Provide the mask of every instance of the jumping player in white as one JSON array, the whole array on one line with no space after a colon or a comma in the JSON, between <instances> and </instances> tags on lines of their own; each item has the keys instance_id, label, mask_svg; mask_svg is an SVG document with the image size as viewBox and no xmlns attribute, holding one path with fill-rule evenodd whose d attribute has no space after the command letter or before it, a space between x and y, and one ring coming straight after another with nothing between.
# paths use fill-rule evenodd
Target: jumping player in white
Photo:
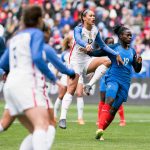
<instances>
[{"instance_id":1,"label":"jumping player in white","mask_svg":"<svg viewBox=\"0 0 150 150\"><path fill-rule=\"evenodd\" d=\"M107 52L112 54L115 55L118 63L123 63L123 62L119 54L114 51L105 44L102 40L99 32L95 25L95 15L93 11L87 9L83 11L81 15L82 25L78 26L74 29L74 36L75 40L74 44L70 53L70 67L74 69L76 73L76 76L74 80L68 80L68 84L67 91L63 99L62 104L61 114L59 123L59 127L63 129L66 129L66 123L67 111L70 105L71 105L72 99L76 89L79 77L79 76L83 74L83 73L88 74L92 72L96 72L95 73L93 77L95 82L95 78L100 79L106 71L111 64L111 62L108 58L104 57L98 58L92 58L85 53L92 51L92 46L94 42L97 42L100 48ZM93 85L93 81L91 80L89 85Z\"/></svg>"}]
</instances>

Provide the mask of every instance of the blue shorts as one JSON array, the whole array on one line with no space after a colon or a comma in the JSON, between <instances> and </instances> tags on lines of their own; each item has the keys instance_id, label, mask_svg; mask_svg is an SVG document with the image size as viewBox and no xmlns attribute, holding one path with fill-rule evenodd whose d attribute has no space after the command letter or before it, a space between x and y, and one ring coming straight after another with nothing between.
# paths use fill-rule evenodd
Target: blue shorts
<instances>
[{"instance_id":1,"label":"blue shorts","mask_svg":"<svg viewBox=\"0 0 150 150\"><path fill-rule=\"evenodd\" d=\"M108 97L112 97L114 100L115 98L115 100L112 106L118 109L122 103L126 101L128 96L128 91L125 87L121 85L117 82L115 81L113 81L109 82L111 81L107 82L106 93L106 98Z\"/></svg>"},{"instance_id":2,"label":"blue shorts","mask_svg":"<svg viewBox=\"0 0 150 150\"><path fill-rule=\"evenodd\" d=\"M99 81L99 88L100 92L106 92L106 85L105 80L105 76L103 76Z\"/></svg>"}]
</instances>

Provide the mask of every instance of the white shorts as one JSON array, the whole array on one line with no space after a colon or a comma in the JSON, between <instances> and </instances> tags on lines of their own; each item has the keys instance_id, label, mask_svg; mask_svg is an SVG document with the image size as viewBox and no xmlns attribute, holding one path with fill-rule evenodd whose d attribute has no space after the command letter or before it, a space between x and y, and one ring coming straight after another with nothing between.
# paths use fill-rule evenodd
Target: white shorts
<instances>
[{"instance_id":1,"label":"white shorts","mask_svg":"<svg viewBox=\"0 0 150 150\"><path fill-rule=\"evenodd\" d=\"M67 75L63 74L62 75L60 80L62 85L67 86ZM78 81L78 83L83 84L84 83L83 80L83 76L81 74Z\"/></svg>"},{"instance_id":2,"label":"white shorts","mask_svg":"<svg viewBox=\"0 0 150 150\"><path fill-rule=\"evenodd\" d=\"M46 88L44 88L40 86L35 86L34 84L36 83L30 79L29 81L29 77L17 76L18 77L14 78L13 79L8 77L6 82L4 86L4 97L11 116L13 116L21 114L27 109L39 106L44 107L46 110L49 106L50 107L49 99L46 92ZM44 82L43 80L42 82Z\"/></svg>"},{"instance_id":3,"label":"white shorts","mask_svg":"<svg viewBox=\"0 0 150 150\"><path fill-rule=\"evenodd\" d=\"M73 69L75 72L76 73L80 75L87 74L87 70L90 64L93 60L94 59L96 58L93 57L88 59L82 63L75 61L70 61L69 67Z\"/></svg>"}]
</instances>

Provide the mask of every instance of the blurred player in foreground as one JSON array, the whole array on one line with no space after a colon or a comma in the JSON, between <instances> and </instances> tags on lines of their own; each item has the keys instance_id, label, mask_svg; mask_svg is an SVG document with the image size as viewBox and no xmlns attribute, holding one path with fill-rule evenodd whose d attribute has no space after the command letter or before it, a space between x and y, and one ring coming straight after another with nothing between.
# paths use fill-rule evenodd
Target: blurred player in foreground
<instances>
[{"instance_id":1,"label":"blurred player in foreground","mask_svg":"<svg viewBox=\"0 0 150 150\"><path fill-rule=\"evenodd\" d=\"M7 78L4 88L4 96L11 116L18 117L23 114L25 115L26 119L30 125L30 129L33 129L32 139L32 143L33 149L38 150L46 150L50 149L50 140L52 135L49 127L50 123L50 118L49 113L47 109L48 98L46 94L45 77L42 75L44 74L54 83L61 85L54 75L50 71L47 66L47 65L43 59L42 52L44 48L47 56L49 50L47 46L44 46L44 38L43 33L39 30L43 28L42 13L42 9L38 6L30 6L25 9L23 17L24 29L18 33L10 40L9 51L7 51L5 59L1 62L1 67L4 68L9 63L10 67L10 71ZM71 69L70 72L71 76L74 77L74 73Z\"/></svg>"}]
</instances>

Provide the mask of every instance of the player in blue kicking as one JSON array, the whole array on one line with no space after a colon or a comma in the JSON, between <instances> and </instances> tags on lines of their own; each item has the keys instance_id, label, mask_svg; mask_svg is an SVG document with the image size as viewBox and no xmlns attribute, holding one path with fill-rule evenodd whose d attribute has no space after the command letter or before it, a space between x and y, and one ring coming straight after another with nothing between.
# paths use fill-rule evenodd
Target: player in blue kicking
<instances>
[{"instance_id":1,"label":"player in blue kicking","mask_svg":"<svg viewBox=\"0 0 150 150\"><path fill-rule=\"evenodd\" d=\"M100 79L99 83L100 87L99 85L100 95L100 100L98 106L98 116L97 125L99 124L100 116L102 108L105 103L106 91L106 79L107 73ZM124 113L124 109L123 105L121 105L118 111L119 117L120 117L120 121L119 126L124 126L126 125ZM104 42L108 45L113 44L114 44L114 40L113 37L110 37L106 38Z\"/></svg>"},{"instance_id":2,"label":"player in blue kicking","mask_svg":"<svg viewBox=\"0 0 150 150\"><path fill-rule=\"evenodd\" d=\"M136 73L140 72L142 65L142 58L137 56L135 50L132 48L130 46L132 35L130 30L124 26L123 25L119 25L114 28L114 32L118 37L119 39L119 43L113 45L110 47L120 54L121 57L124 61L124 65L118 65L118 64L113 56L109 54L105 54L111 59L112 64L108 72L106 79L106 86L107 84L106 93L106 101L102 109L99 122L98 129L96 132L96 139L100 139L103 134L103 132L110 124L114 118L116 113L121 105L122 105L122 103L126 101L128 96L128 91L130 86L132 71L132 65ZM95 51L90 54L92 56L99 56L103 55L100 50Z\"/></svg>"}]
</instances>

